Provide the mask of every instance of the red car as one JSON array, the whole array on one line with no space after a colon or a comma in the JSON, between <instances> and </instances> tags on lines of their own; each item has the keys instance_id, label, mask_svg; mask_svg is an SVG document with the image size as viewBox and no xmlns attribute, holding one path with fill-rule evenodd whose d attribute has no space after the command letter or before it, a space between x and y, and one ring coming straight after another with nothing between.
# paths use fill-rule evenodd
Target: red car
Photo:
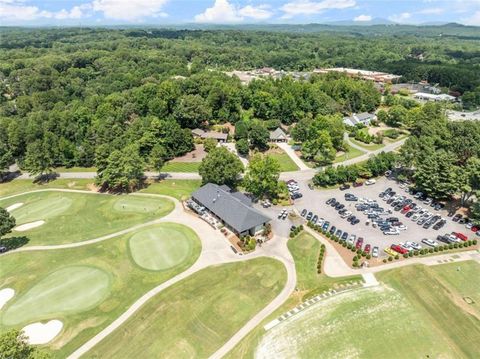
<instances>
[{"instance_id":1,"label":"red car","mask_svg":"<svg viewBox=\"0 0 480 359\"><path fill-rule=\"evenodd\" d=\"M475 233L479 231L480 231L480 227L476 226L472 226L474 227L471 227L471 231Z\"/></svg>"},{"instance_id":2,"label":"red car","mask_svg":"<svg viewBox=\"0 0 480 359\"><path fill-rule=\"evenodd\" d=\"M371 247L371 245L370 244L366 244L364 250L364 252L368 253L366 254L370 253Z\"/></svg>"},{"instance_id":3,"label":"red car","mask_svg":"<svg viewBox=\"0 0 480 359\"><path fill-rule=\"evenodd\" d=\"M408 253L408 250L398 245L394 244L392 244L390 248L396 252L401 254L405 254Z\"/></svg>"},{"instance_id":4,"label":"red car","mask_svg":"<svg viewBox=\"0 0 480 359\"><path fill-rule=\"evenodd\" d=\"M406 214L407 212L411 210L411 209L408 205L404 207L401 212L402 214Z\"/></svg>"},{"instance_id":5,"label":"red car","mask_svg":"<svg viewBox=\"0 0 480 359\"><path fill-rule=\"evenodd\" d=\"M364 241L363 237L362 237L358 238L358 239L356 243L356 248L357 250L362 248L363 242Z\"/></svg>"},{"instance_id":6,"label":"red car","mask_svg":"<svg viewBox=\"0 0 480 359\"><path fill-rule=\"evenodd\" d=\"M353 187L359 187L363 185L363 183L361 182L354 182L353 185Z\"/></svg>"},{"instance_id":7,"label":"red car","mask_svg":"<svg viewBox=\"0 0 480 359\"><path fill-rule=\"evenodd\" d=\"M455 236L463 241L467 241L468 239L469 238L465 235L461 233L457 232L453 232L451 233L455 235Z\"/></svg>"}]
</instances>

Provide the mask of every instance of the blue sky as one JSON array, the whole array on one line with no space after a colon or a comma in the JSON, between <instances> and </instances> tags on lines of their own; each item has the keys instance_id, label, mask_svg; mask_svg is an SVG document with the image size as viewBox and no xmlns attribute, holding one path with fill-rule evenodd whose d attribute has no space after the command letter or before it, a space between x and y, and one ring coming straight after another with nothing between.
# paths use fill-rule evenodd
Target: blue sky
<instances>
[{"instance_id":1,"label":"blue sky","mask_svg":"<svg viewBox=\"0 0 480 359\"><path fill-rule=\"evenodd\" d=\"M480 26L480 0L315 0L0 0L0 25L70 25L153 24L161 26L163 24L202 23L234 24L251 23L306 23L317 22L321 23L342 20L352 20L362 24L374 18L382 18L401 23L459 22L465 24Z\"/></svg>"}]
</instances>

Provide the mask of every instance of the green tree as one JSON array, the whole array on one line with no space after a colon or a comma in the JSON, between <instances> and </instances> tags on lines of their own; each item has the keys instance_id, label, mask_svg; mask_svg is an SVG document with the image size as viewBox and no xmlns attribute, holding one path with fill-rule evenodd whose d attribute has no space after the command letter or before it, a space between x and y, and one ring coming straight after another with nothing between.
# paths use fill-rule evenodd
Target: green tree
<instances>
[{"instance_id":1,"label":"green tree","mask_svg":"<svg viewBox=\"0 0 480 359\"><path fill-rule=\"evenodd\" d=\"M43 141L37 140L27 146L25 157L23 164L23 168L33 175L41 175L51 173L53 170L53 159L50 152L49 145Z\"/></svg>"},{"instance_id":2,"label":"green tree","mask_svg":"<svg viewBox=\"0 0 480 359\"><path fill-rule=\"evenodd\" d=\"M0 208L0 238L4 236L6 234L10 233L13 228L15 227L16 223L16 221L14 217L5 209L1 207Z\"/></svg>"},{"instance_id":3,"label":"green tree","mask_svg":"<svg viewBox=\"0 0 480 359\"><path fill-rule=\"evenodd\" d=\"M116 150L111 153L108 158L106 167L103 171L99 171L97 177L97 183L106 189L117 191L129 191L138 188L139 185L143 177L143 162L138 152L138 148L134 145L130 145L121 150Z\"/></svg>"},{"instance_id":4,"label":"green tree","mask_svg":"<svg viewBox=\"0 0 480 359\"><path fill-rule=\"evenodd\" d=\"M237 140L235 144L237 152L242 156L248 156L249 152L249 143L247 139L243 138Z\"/></svg>"},{"instance_id":5,"label":"green tree","mask_svg":"<svg viewBox=\"0 0 480 359\"><path fill-rule=\"evenodd\" d=\"M208 138L204 140L204 148L206 152L210 152L212 150L216 147L217 147L218 142L216 139L212 138Z\"/></svg>"},{"instance_id":6,"label":"green tree","mask_svg":"<svg viewBox=\"0 0 480 359\"><path fill-rule=\"evenodd\" d=\"M472 196L480 197L480 159L475 157L471 157L467 162L465 167L457 167L457 175L458 183L457 187L461 193L461 202L464 207Z\"/></svg>"},{"instance_id":7,"label":"green tree","mask_svg":"<svg viewBox=\"0 0 480 359\"><path fill-rule=\"evenodd\" d=\"M150 153L149 160L150 167L155 170L159 172L160 172L165 163L165 161L167 158L167 153L165 149L162 145L158 144L155 144Z\"/></svg>"},{"instance_id":8,"label":"green tree","mask_svg":"<svg viewBox=\"0 0 480 359\"><path fill-rule=\"evenodd\" d=\"M211 109L208 104L201 96L197 95L186 95L181 97L173 112L173 116L180 125L185 128L194 128L199 127L202 122L208 122L211 117Z\"/></svg>"},{"instance_id":9,"label":"green tree","mask_svg":"<svg viewBox=\"0 0 480 359\"><path fill-rule=\"evenodd\" d=\"M250 128L249 133L249 137L251 146L261 151L265 151L268 147L268 143L270 134L268 130L258 123L254 123Z\"/></svg>"},{"instance_id":10,"label":"green tree","mask_svg":"<svg viewBox=\"0 0 480 359\"><path fill-rule=\"evenodd\" d=\"M278 180L280 173L280 166L277 160L268 155L264 155L257 153L250 160L245 177L243 182L247 191L258 197L266 196L274 198L277 197L279 186Z\"/></svg>"},{"instance_id":11,"label":"green tree","mask_svg":"<svg viewBox=\"0 0 480 359\"><path fill-rule=\"evenodd\" d=\"M474 221L474 223L479 224L480 224L480 201L477 200L472 206L471 209L471 216Z\"/></svg>"},{"instance_id":12,"label":"green tree","mask_svg":"<svg viewBox=\"0 0 480 359\"><path fill-rule=\"evenodd\" d=\"M389 110L388 115L388 116L385 121L386 124L393 127L398 127L402 125L407 119L408 112L403 106L399 105L395 105Z\"/></svg>"},{"instance_id":13,"label":"green tree","mask_svg":"<svg viewBox=\"0 0 480 359\"><path fill-rule=\"evenodd\" d=\"M13 161L13 157L11 153L7 147L5 143L0 142L0 175L4 170L8 169L9 165L11 165Z\"/></svg>"},{"instance_id":14,"label":"green tree","mask_svg":"<svg viewBox=\"0 0 480 359\"><path fill-rule=\"evenodd\" d=\"M324 165L331 164L335 158L336 152L333 146L331 138L329 134L326 130L320 130L314 138L310 140L306 141L302 147L302 154L306 159L313 160L319 164Z\"/></svg>"},{"instance_id":15,"label":"green tree","mask_svg":"<svg viewBox=\"0 0 480 359\"><path fill-rule=\"evenodd\" d=\"M15 329L11 329L0 334L0 359L47 359L51 357L49 355L32 346L28 344L27 338L24 333L19 331Z\"/></svg>"},{"instance_id":16,"label":"green tree","mask_svg":"<svg viewBox=\"0 0 480 359\"><path fill-rule=\"evenodd\" d=\"M199 174L201 175L203 183L213 183L221 185L225 184L231 186L235 186L237 183L241 174L244 170L243 165L238 157L223 146L222 147L218 147L209 152L205 158L203 159L199 168Z\"/></svg>"}]
</instances>

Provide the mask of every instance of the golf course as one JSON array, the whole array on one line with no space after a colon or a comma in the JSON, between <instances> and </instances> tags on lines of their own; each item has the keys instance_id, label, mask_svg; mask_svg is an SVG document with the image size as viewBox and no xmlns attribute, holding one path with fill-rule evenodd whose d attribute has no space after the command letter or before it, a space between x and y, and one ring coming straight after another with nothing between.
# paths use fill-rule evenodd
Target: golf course
<instances>
[{"instance_id":1,"label":"golf course","mask_svg":"<svg viewBox=\"0 0 480 359\"><path fill-rule=\"evenodd\" d=\"M0 207L7 208L16 219L17 227L5 238L24 236L28 238L28 245L51 245L77 242L91 239L120 231L138 224L148 222L166 215L174 209L174 203L166 198L129 195L118 196L89 193L48 191L41 191L12 196L5 199L0 199Z\"/></svg>"},{"instance_id":2,"label":"golf course","mask_svg":"<svg viewBox=\"0 0 480 359\"><path fill-rule=\"evenodd\" d=\"M182 225L173 223L162 223L140 229L127 234L97 243L69 249L12 253L2 258L2 275L0 279L0 288L11 288L15 290L15 296L0 310L0 330L16 327L20 328L31 323L52 320L60 320L63 324L63 331L46 347L55 357L63 358L118 317L136 300L146 292L185 270L193 264L200 254L201 243L194 231Z\"/></svg>"}]
</instances>

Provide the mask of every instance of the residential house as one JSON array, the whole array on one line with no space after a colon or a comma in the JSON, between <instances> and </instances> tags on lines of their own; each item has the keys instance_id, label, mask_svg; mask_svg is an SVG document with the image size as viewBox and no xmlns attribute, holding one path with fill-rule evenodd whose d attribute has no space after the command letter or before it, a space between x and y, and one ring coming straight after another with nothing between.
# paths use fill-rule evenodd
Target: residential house
<instances>
[{"instance_id":1,"label":"residential house","mask_svg":"<svg viewBox=\"0 0 480 359\"><path fill-rule=\"evenodd\" d=\"M270 132L270 141L273 142L286 142L288 141L288 137L282 129L282 128L279 127L273 131Z\"/></svg>"}]
</instances>

